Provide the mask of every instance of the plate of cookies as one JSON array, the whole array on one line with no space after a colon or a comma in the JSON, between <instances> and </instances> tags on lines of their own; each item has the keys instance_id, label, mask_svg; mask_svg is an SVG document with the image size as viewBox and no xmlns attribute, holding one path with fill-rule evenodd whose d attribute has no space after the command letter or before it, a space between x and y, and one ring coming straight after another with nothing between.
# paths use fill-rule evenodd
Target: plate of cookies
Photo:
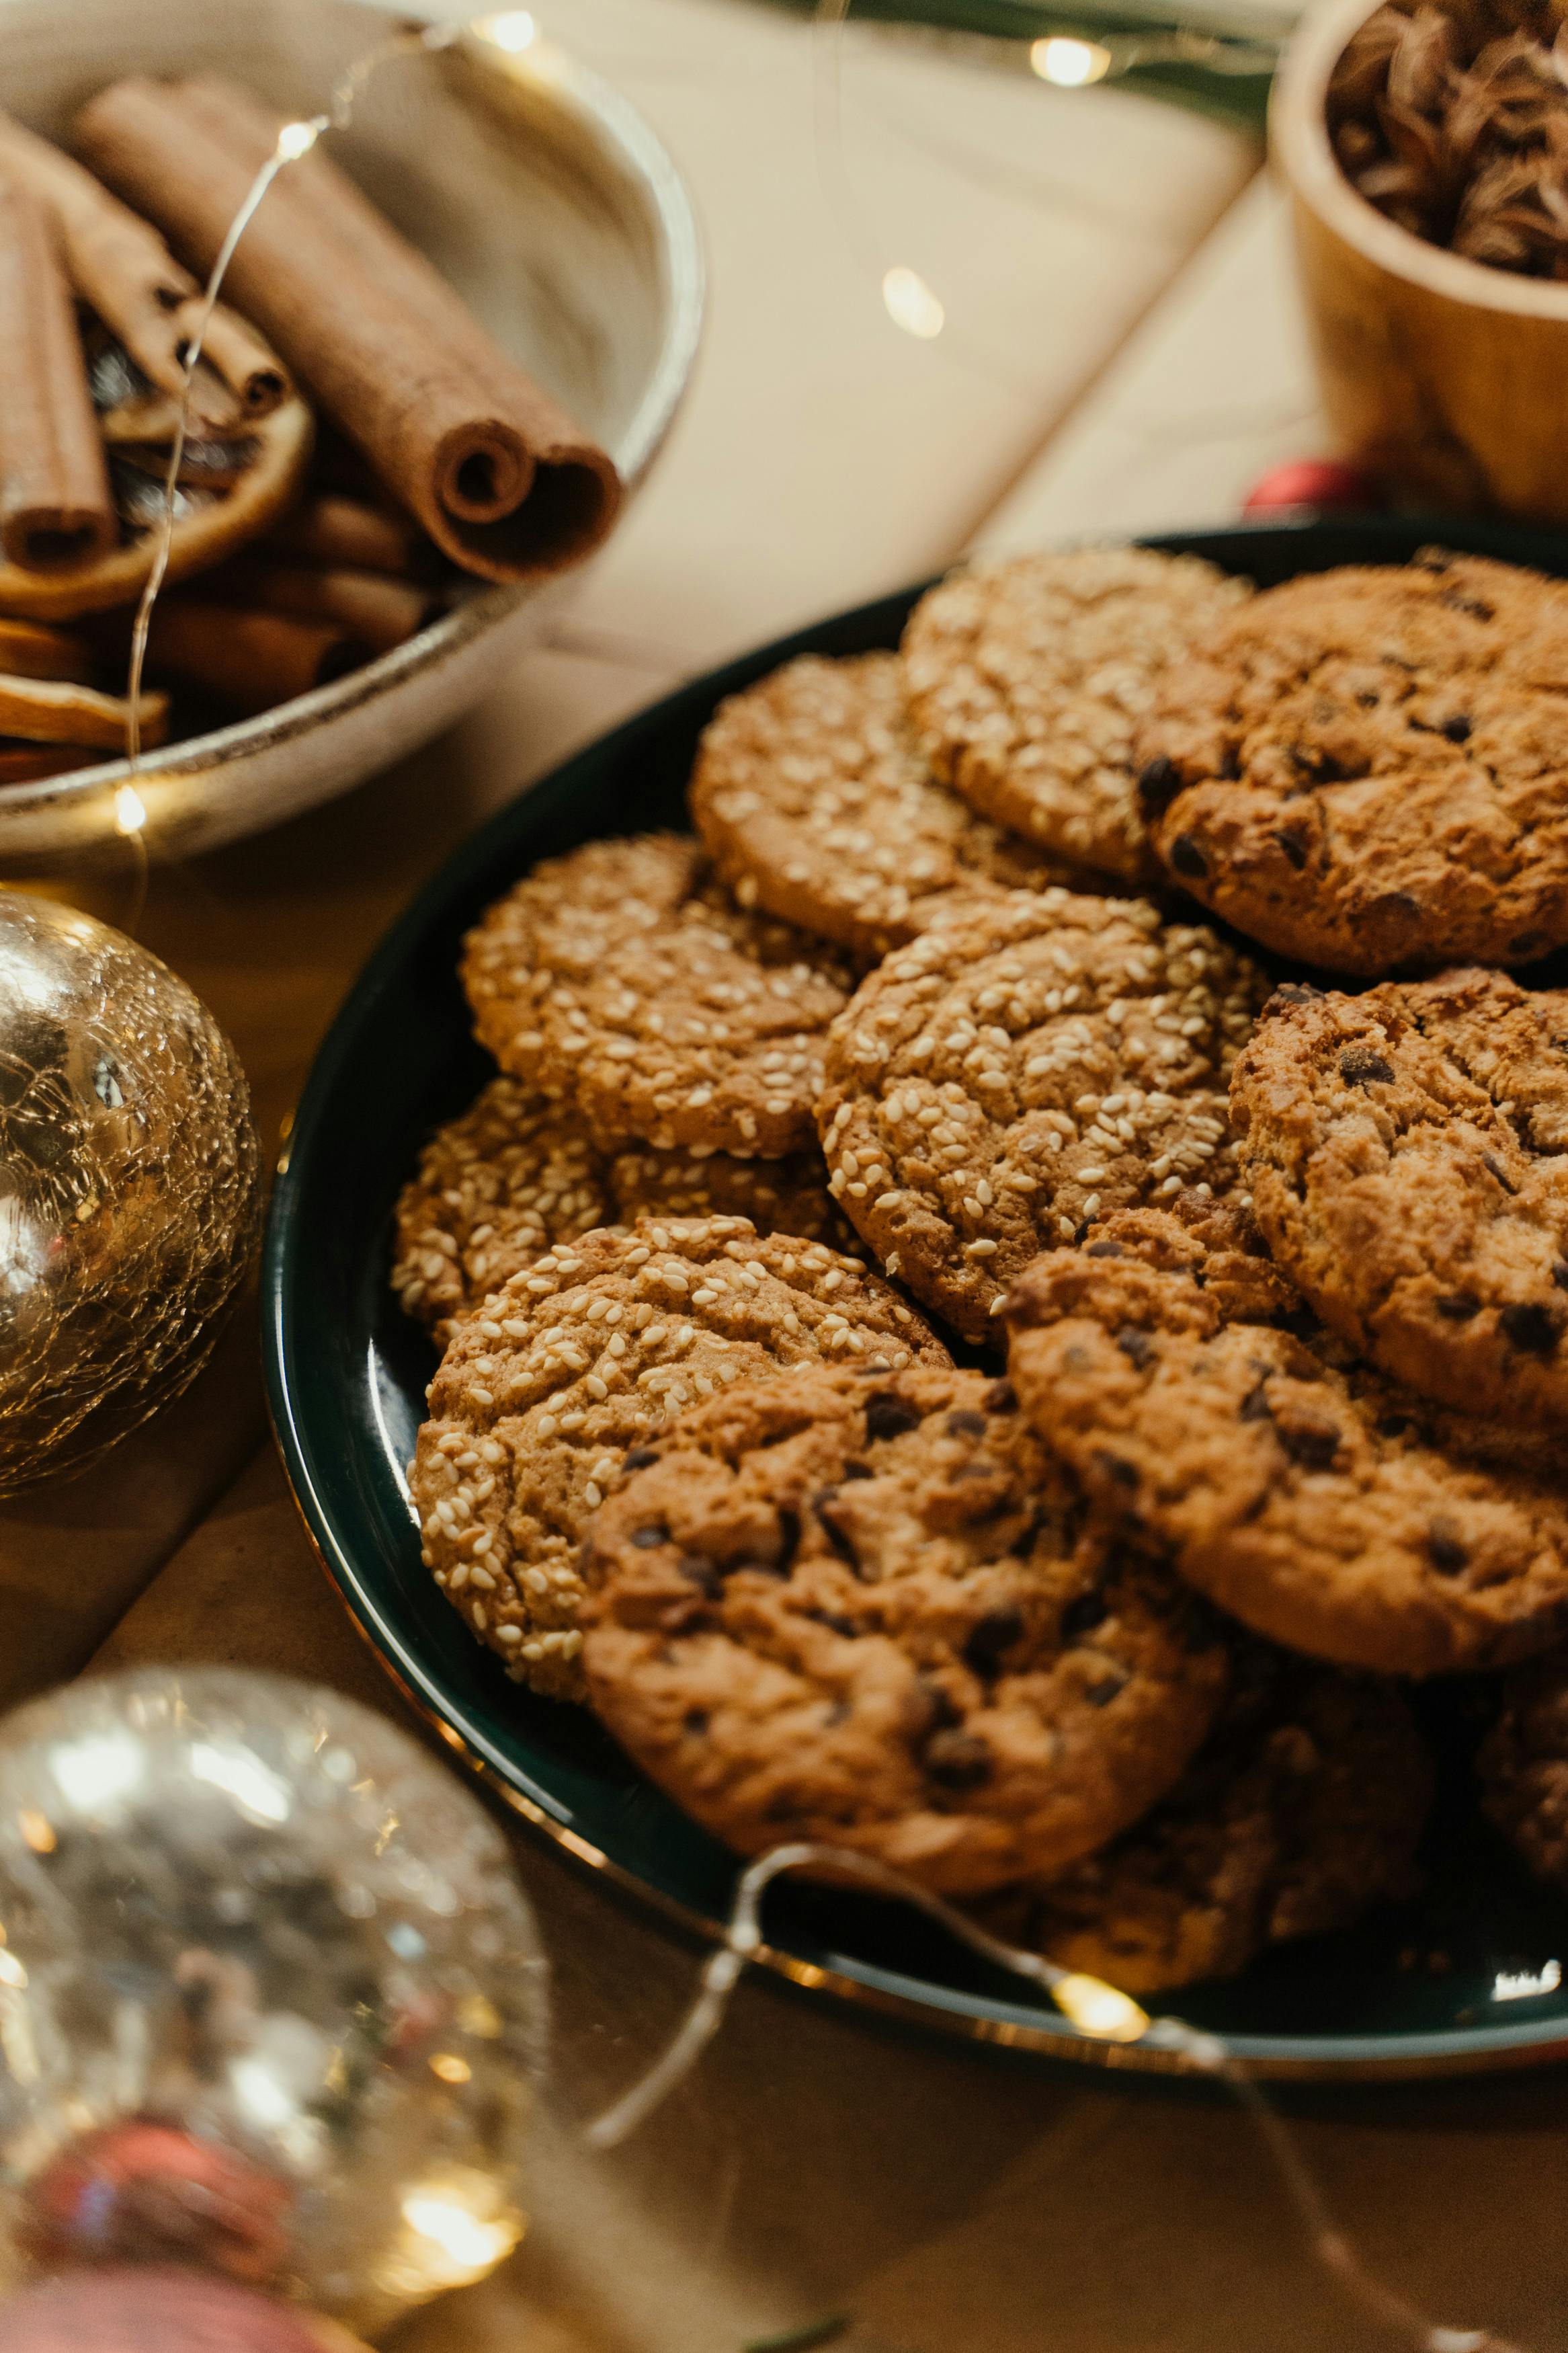
<instances>
[{"instance_id":1,"label":"plate of cookies","mask_svg":"<svg viewBox=\"0 0 1568 2353\"><path fill-rule=\"evenodd\" d=\"M270 1401L289 1477L329 1575L396 1680L521 1814L683 1923L718 1934L744 1858L812 1840L887 1864L1002 1936L1213 2030L1262 2073L1357 2079L1531 2064L1568 2050L1568 542L1494 524L1350 518L1260 523L1010 560L835 617L694 682L574 757L470 839L384 941L336 1021L300 1105L272 1208L267 1277ZM1020 2051L1170 2070L1170 2051L1092 2040L912 1906L800 1878L773 1890L763 1959L800 1985Z\"/></svg>"}]
</instances>

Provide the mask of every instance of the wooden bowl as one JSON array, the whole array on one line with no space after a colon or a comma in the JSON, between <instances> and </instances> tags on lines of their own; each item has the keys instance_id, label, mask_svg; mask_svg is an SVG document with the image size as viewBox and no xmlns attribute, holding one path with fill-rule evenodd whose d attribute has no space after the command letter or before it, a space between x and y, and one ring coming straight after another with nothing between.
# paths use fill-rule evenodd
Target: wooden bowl
<instances>
[{"instance_id":1,"label":"wooden bowl","mask_svg":"<svg viewBox=\"0 0 1568 2353\"><path fill-rule=\"evenodd\" d=\"M1271 153L1291 198L1298 256L1324 406L1342 446L1409 499L1449 511L1494 512L1560 522L1568 519L1568 286L1491 268L1428 244L1384 217L1345 179L1331 145L1324 102L1332 69L1352 35L1373 12L1372 0L1320 0L1302 18L1276 79L1269 116Z\"/></svg>"}]
</instances>

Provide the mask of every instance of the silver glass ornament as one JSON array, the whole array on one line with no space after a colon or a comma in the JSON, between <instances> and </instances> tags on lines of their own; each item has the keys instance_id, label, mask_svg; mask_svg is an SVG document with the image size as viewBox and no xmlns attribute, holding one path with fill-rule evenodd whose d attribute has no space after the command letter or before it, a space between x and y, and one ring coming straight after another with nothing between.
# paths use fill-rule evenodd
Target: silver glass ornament
<instances>
[{"instance_id":1,"label":"silver glass ornament","mask_svg":"<svg viewBox=\"0 0 1568 2353\"><path fill-rule=\"evenodd\" d=\"M393 1725L338 1694L277 1678L219 1669L168 1670L73 1685L17 1713L0 1731L0 2296L35 2273L94 2263L174 2261L302 2302L365 2330L440 2290L481 2277L521 2236L521 2167L547 2037L547 1968L502 1836L473 1797Z\"/></svg>"},{"instance_id":2,"label":"silver glass ornament","mask_svg":"<svg viewBox=\"0 0 1568 2353\"><path fill-rule=\"evenodd\" d=\"M259 1209L259 1154L244 1074L233 1049L195 994L142 947L84 913L16 892L0 890L0 1494L85 1460L125 1433L189 1383L206 1358L252 1257Z\"/></svg>"}]
</instances>

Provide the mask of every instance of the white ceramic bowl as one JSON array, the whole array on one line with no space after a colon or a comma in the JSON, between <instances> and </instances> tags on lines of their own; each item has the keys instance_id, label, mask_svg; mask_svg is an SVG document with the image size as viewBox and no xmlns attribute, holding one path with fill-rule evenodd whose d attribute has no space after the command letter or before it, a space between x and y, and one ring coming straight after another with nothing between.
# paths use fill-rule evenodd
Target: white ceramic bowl
<instances>
[{"instance_id":1,"label":"white ceramic bowl","mask_svg":"<svg viewBox=\"0 0 1568 2353\"><path fill-rule=\"evenodd\" d=\"M702 255L689 198L668 157L632 106L513 14L480 19L448 50L398 58L377 73L331 152L457 286L491 331L603 443L635 491L679 406L696 349L702 309ZM539 586L483 586L411 640L341 680L268 712L149 755L133 780L122 760L0 792L0 856L55 858L139 819L153 856L187 855L249 834L339 794L435 735L476 702L560 610L584 575L582 570ZM75 109L100 86L127 72L226 71L297 115L320 111L338 75L416 13L357 0L247 0L240 9L186 0L0 0L0 104L47 134L62 136Z\"/></svg>"}]
</instances>

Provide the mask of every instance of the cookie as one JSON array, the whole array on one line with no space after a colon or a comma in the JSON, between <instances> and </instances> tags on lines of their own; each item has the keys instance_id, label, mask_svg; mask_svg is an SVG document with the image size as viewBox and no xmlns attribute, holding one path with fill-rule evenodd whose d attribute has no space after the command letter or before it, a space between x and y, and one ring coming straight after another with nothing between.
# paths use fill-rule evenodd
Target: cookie
<instances>
[{"instance_id":1,"label":"cookie","mask_svg":"<svg viewBox=\"0 0 1568 2353\"><path fill-rule=\"evenodd\" d=\"M721 876L742 906L759 907L866 956L878 956L913 936L954 892L1038 887L1070 880L1065 867L987 821L932 776L908 732L900 663L893 654L875 653L837 661L805 656L722 704L702 737L689 794L692 818Z\"/></svg>"},{"instance_id":2,"label":"cookie","mask_svg":"<svg viewBox=\"0 0 1568 2353\"><path fill-rule=\"evenodd\" d=\"M820 1839L874 1856L944 1893L975 1894L1026 1871L1057 1869L1114 1833L1170 1785L1209 1724L1225 1685L1226 1651L1157 1556L1111 1538L1085 1514L1080 1493L1027 1427L1008 1388L975 1372L919 1366L888 1375L802 1368L686 1414L594 1521L585 1558L594 1589L584 1655L594 1707L640 1766L705 1826L744 1853L795 1839Z\"/></svg>"},{"instance_id":3,"label":"cookie","mask_svg":"<svg viewBox=\"0 0 1568 2353\"><path fill-rule=\"evenodd\" d=\"M853 988L853 968L837 952L779 922L737 908L715 880L698 843L667 835L592 844L540 866L490 909L466 941L462 972L479 1037L505 1069L547 1095L574 1104L595 1141L606 1150L633 1140L776 1157L810 1145L826 1029Z\"/></svg>"},{"instance_id":4,"label":"cookie","mask_svg":"<svg viewBox=\"0 0 1568 2353\"><path fill-rule=\"evenodd\" d=\"M1086 1234L1078 1261L1079 1268L1093 1270L1106 1260L1138 1260L1159 1271L1191 1276L1221 1322L1261 1324L1305 1333L1316 1324L1300 1292L1274 1263L1248 1204L1236 1194L1218 1199L1188 1187L1171 1198L1166 1208L1123 1210L1095 1220ZM1125 1268L1110 1280L1119 1282L1126 1279Z\"/></svg>"},{"instance_id":5,"label":"cookie","mask_svg":"<svg viewBox=\"0 0 1568 2353\"><path fill-rule=\"evenodd\" d=\"M1279 953L1334 970L1378 977L1406 965L1529 962L1568 936L1568 586L1500 562L1433 554L1403 567L1353 567L1298 578L1253 598L1211 636L1202 659L1172 670L1140 744L1141 796L1157 852L1184 890Z\"/></svg>"},{"instance_id":6,"label":"cookie","mask_svg":"<svg viewBox=\"0 0 1568 2353\"><path fill-rule=\"evenodd\" d=\"M911 1310L860 1263L787 1236L759 1237L743 1219L644 1222L628 1230L602 1229L543 1253L459 1324L434 1382L408 1480L427 1567L467 1621L519 1678L554 1696L581 1697L578 1539L625 1460L691 1402L803 1361L901 1366L917 1357L945 1364L946 1353Z\"/></svg>"},{"instance_id":7,"label":"cookie","mask_svg":"<svg viewBox=\"0 0 1568 2353\"><path fill-rule=\"evenodd\" d=\"M504 1074L489 1083L468 1112L437 1131L422 1154L416 1174L396 1202L392 1285L405 1312L430 1325L444 1344L456 1320L556 1241L567 1241L610 1220L615 1214L603 1161L577 1123L558 1105Z\"/></svg>"},{"instance_id":8,"label":"cookie","mask_svg":"<svg viewBox=\"0 0 1568 2353\"><path fill-rule=\"evenodd\" d=\"M784 1232L860 1255L864 1247L828 1194L826 1166L816 1146L775 1160L737 1158L731 1155L658 1149L643 1145L616 1155L610 1165L609 1180L619 1217L628 1222L647 1215L685 1218L735 1214L749 1219L759 1233Z\"/></svg>"},{"instance_id":9,"label":"cookie","mask_svg":"<svg viewBox=\"0 0 1568 2353\"><path fill-rule=\"evenodd\" d=\"M1477 1760L1485 1812L1517 1849L1534 1874L1561 1889L1568 1889L1568 1651L1557 1651L1512 1674L1506 1682L1502 1715L1479 1748Z\"/></svg>"},{"instance_id":10,"label":"cookie","mask_svg":"<svg viewBox=\"0 0 1568 2353\"><path fill-rule=\"evenodd\" d=\"M1333 1663L1412 1676L1505 1664L1545 1649L1568 1628L1568 1501L1549 1441L1535 1434L1442 1412L1355 1362L1326 1334L1314 1345L1284 1330L1222 1320L1219 1307L1190 1275L1160 1271L1141 1261L1059 1252L1037 1261L1006 1301L1009 1375L1030 1418L1103 1508L1119 1508L1130 1531L1169 1544L1180 1574L1257 1633Z\"/></svg>"},{"instance_id":11,"label":"cookie","mask_svg":"<svg viewBox=\"0 0 1568 2353\"><path fill-rule=\"evenodd\" d=\"M1135 737L1163 677L1216 631L1248 591L1202 560L1128 546L1030 556L952 576L923 597L909 622L902 647L910 709L936 774L979 810L1059 858L1141 882L1155 873L1136 789Z\"/></svg>"},{"instance_id":12,"label":"cookie","mask_svg":"<svg viewBox=\"0 0 1568 2353\"><path fill-rule=\"evenodd\" d=\"M1274 1254L1326 1323L1390 1373L1458 1410L1568 1424L1568 994L1524 992L1505 974L1468 967L1421 983L1384 985L1356 997L1288 988L1278 992L1234 1071L1231 1102L1257 1217Z\"/></svg>"},{"instance_id":13,"label":"cookie","mask_svg":"<svg viewBox=\"0 0 1568 2353\"><path fill-rule=\"evenodd\" d=\"M997 1899L985 1922L1002 1936L1139 1995L1239 1972L1269 1946L1351 1926L1376 1901L1408 1897L1418 1883L1414 1859L1433 1794L1433 1766L1406 1704L1390 1683L1342 1674L1249 1647L1215 1726L1175 1787L1134 1827L1060 1877Z\"/></svg>"},{"instance_id":14,"label":"cookie","mask_svg":"<svg viewBox=\"0 0 1568 2353\"><path fill-rule=\"evenodd\" d=\"M1266 986L1251 964L1205 928L1166 923L1146 902L1078 896L1056 889L957 905L864 981L830 1034L818 1117L833 1195L884 1265L971 1339L985 1337L993 1308L1015 1275L1044 1247L1072 1237L1086 1219L1198 1183L1223 1193L1235 1180L1226 1093L1229 1062L1247 1034Z\"/></svg>"}]
</instances>

